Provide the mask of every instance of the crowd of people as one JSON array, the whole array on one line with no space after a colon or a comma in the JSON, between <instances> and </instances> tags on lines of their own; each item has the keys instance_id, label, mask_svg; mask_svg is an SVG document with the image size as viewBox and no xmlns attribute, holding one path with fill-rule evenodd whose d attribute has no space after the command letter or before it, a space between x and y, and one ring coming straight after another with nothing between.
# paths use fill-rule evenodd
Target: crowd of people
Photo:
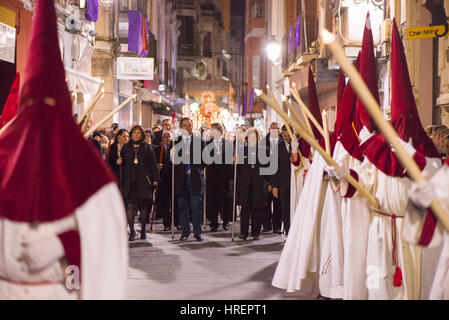
<instances>
[{"instance_id":1,"label":"crowd of people","mask_svg":"<svg viewBox=\"0 0 449 320\"><path fill-rule=\"evenodd\" d=\"M238 138L234 132L227 132L221 123L204 124L200 132L193 134L192 120L185 118L179 122L179 130L184 130L187 134L175 136L172 119L166 119L151 129L144 129L135 123L128 129L120 128L115 122L107 133L105 129L95 131L89 139L114 173L121 191L127 212L129 231L129 241L135 241L134 219L138 213L141 226L140 239L146 239L146 226L154 220L162 219L164 231L171 231L172 225L181 233L181 240L186 241L190 234L190 223L192 223L194 236L197 241L202 241L201 232L204 217L207 219L211 232L218 232L221 219L223 231L229 230L233 219L233 213L240 217L241 227L239 238L244 241L250 236L255 240L259 240L262 233L288 234L290 222L290 138L285 126L280 130L278 123L272 123L268 134L263 137L257 129L242 125L236 128L240 134ZM193 157L190 162L173 165L170 152L179 144L184 144L188 147L193 147L193 143L185 138L200 140L201 150L207 148L214 161L207 164L202 160L200 165L194 164ZM268 158L280 145L279 170L276 174L266 175L261 174L260 169L269 165L259 159L259 153L264 151ZM245 158L236 166L238 148ZM172 212L172 186L173 182L175 195L174 212ZM236 195L236 211L233 206L234 188ZM238 177L234 185L234 174Z\"/></svg>"}]
</instances>

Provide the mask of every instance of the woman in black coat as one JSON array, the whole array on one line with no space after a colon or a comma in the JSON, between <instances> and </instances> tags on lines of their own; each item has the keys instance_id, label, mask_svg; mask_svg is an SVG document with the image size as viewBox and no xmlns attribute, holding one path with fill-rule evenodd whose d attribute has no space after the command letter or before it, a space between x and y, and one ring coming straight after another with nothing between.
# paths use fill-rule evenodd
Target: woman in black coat
<instances>
[{"instance_id":1,"label":"woman in black coat","mask_svg":"<svg viewBox=\"0 0 449 320\"><path fill-rule=\"evenodd\" d=\"M130 132L130 140L123 148L121 152L121 159L118 160L118 164L122 166L122 191L126 206L128 222L130 229L130 234L129 241L133 241L135 236L134 225L134 214L136 208L140 211L141 232L141 239L146 239L145 225L149 223L149 210L152 206L153 190L160 180L155 156L151 147L145 143L145 133L141 126L135 126Z\"/></svg>"},{"instance_id":2,"label":"woman in black coat","mask_svg":"<svg viewBox=\"0 0 449 320\"><path fill-rule=\"evenodd\" d=\"M111 145L108 151L107 158L108 163L112 170L115 174L119 183L120 190L122 190L122 180L120 167L117 162L119 160L121 151L125 144L128 143L129 137L129 132L125 129L120 129L114 138L114 142Z\"/></svg>"},{"instance_id":3,"label":"woman in black coat","mask_svg":"<svg viewBox=\"0 0 449 320\"><path fill-rule=\"evenodd\" d=\"M237 157L238 164L237 169L237 204L241 206L241 212L240 216L241 222L241 234L239 238L243 240L247 239L249 231L249 224L251 219L251 234L254 240L259 240L261 231L261 225L263 216L266 209L266 200L267 188L270 178L261 174L260 169L263 167L268 167L268 164L261 164L259 156L259 152L264 152L268 155L267 148L258 145L259 134L256 128L249 128L246 133L246 141L243 146L239 146ZM244 159L239 159L243 153Z\"/></svg>"}]
</instances>

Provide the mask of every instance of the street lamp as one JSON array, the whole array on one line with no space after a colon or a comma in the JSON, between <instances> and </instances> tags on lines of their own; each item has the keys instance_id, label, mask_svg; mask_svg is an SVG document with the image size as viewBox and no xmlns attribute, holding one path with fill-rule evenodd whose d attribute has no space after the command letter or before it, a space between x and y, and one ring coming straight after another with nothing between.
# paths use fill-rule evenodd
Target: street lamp
<instances>
[{"instance_id":1,"label":"street lamp","mask_svg":"<svg viewBox=\"0 0 449 320\"><path fill-rule=\"evenodd\" d=\"M281 54L281 46L279 42L275 39L275 36L271 36L271 38L267 44L267 54L268 58L273 64L277 64L279 62Z\"/></svg>"}]
</instances>

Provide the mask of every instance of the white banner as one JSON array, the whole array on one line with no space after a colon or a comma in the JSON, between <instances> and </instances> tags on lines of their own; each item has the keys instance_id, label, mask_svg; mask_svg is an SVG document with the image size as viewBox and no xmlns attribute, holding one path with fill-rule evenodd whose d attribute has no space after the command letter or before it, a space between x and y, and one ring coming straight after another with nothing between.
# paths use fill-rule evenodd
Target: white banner
<instances>
[{"instance_id":1,"label":"white banner","mask_svg":"<svg viewBox=\"0 0 449 320\"><path fill-rule=\"evenodd\" d=\"M16 29L12 27L2 23L0 23L0 59L11 63L15 63L15 45L16 33Z\"/></svg>"},{"instance_id":2,"label":"white banner","mask_svg":"<svg viewBox=\"0 0 449 320\"><path fill-rule=\"evenodd\" d=\"M139 58L121 57L117 57L117 79L140 80L153 80L154 64L154 58Z\"/></svg>"}]
</instances>

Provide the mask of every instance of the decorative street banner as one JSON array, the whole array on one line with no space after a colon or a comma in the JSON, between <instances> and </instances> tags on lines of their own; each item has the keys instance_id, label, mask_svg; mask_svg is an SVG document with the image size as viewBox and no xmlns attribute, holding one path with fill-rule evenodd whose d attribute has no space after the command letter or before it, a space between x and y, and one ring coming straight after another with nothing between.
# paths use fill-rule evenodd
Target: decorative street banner
<instances>
[{"instance_id":1,"label":"decorative street banner","mask_svg":"<svg viewBox=\"0 0 449 320\"><path fill-rule=\"evenodd\" d=\"M153 80L154 64L154 58L143 58L121 57L117 57L117 79L142 80Z\"/></svg>"},{"instance_id":2,"label":"decorative street banner","mask_svg":"<svg viewBox=\"0 0 449 320\"><path fill-rule=\"evenodd\" d=\"M128 29L128 51L133 51L139 53L142 51L142 15L140 11L136 11L128 10L128 20L129 24Z\"/></svg>"},{"instance_id":3,"label":"decorative street banner","mask_svg":"<svg viewBox=\"0 0 449 320\"><path fill-rule=\"evenodd\" d=\"M15 47L16 33L16 29L12 27L2 23L0 23L0 60L6 61L10 63L15 63Z\"/></svg>"},{"instance_id":4,"label":"decorative street banner","mask_svg":"<svg viewBox=\"0 0 449 320\"><path fill-rule=\"evenodd\" d=\"M406 31L406 36L407 40L419 39L430 38L434 38L438 36L436 35L443 35L445 31L445 26L443 25L439 25L441 26L431 26L425 27L411 28L407 28Z\"/></svg>"}]
</instances>

